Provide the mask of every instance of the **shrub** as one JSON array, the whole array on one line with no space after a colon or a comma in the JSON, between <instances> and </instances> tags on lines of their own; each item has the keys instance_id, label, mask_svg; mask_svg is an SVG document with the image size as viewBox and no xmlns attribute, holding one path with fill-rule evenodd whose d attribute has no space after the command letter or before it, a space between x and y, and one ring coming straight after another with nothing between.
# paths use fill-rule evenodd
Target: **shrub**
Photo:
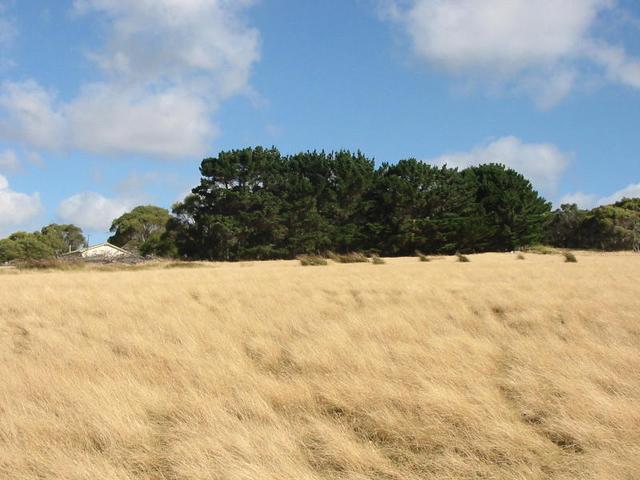
<instances>
[{"instance_id":1,"label":"shrub","mask_svg":"<svg viewBox=\"0 0 640 480\"><path fill-rule=\"evenodd\" d=\"M325 258L318 256L306 255L302 255L297 257L300 262L302 266L318 266L327 265L327 261Z\"/></svg>"},{"instance_id":2,"label":"shrub","mask_svg":"<svg viewBox=\"0 0 640 480\"><path fill-rule=\"evenodd\" d=\"M543 245L532 245L534 246L527 247L525 251L528 253L547 255L559 254L559 250L555 248Z\"/></svg>"},{"instance_id":3,"label":"shrub","mask_svg":"<svg viewBox=\"0 0 640 480\"><path fill-rule=\"evenodd\" d=\"M577 263L578 261L575 255L571 252L566 252L562 255L564 255L565 261L567 263Z\"/></svg>"},{"instance_id":4,"label":"shrub","mask_svg":"<svg viewBox=\"0 0 640 480\"><path fill-rule=\"evenodd\" d=\"M520 260L525 260L526 258L522 252L519 252L517 255L517 259Z\"/></svg>"},{"instance_id":5,"label":"shrub","mask_svg":"<svg viewBox=\"0 0 640 480\"><path fill-rule=\"evenodd\" d=\"M416 252L415 252L421 262L429 262L430 260L430 258L422 253L422 252L416 250Z\"/></svg>"},{"instance_id":6,"label":"shrub","mask_svg":"<svg viewBox=\"0 0 640 480\"><path fill-rule=\"evenodd\" d=\"M376 265L385 264L385 260L375 254L373 257L372 255L372 263Z\"/></svg>"},{"instance_id":7,"label":"shrub","mask_svg":"<svg viewBox=\"0 0 640 480\"><path fill-rule=\"evenodd\" d=\"M369 259L364 254L357 252L353 252L345 254L336 254L329 251L328 257L332 260L338 263L368 263Z\"/></svg>"},{"instance_id":8,"label":"shrub","mask_svg":"<svg viewBox=\"0 0 640 480\"><path fill-rule=\"evenodd\" d=\"M460 253L456 253L456 256L458 260L458 262L465 263L471 262L470 261L470 259L466 256Z\"/></svg>"}]
</instances>

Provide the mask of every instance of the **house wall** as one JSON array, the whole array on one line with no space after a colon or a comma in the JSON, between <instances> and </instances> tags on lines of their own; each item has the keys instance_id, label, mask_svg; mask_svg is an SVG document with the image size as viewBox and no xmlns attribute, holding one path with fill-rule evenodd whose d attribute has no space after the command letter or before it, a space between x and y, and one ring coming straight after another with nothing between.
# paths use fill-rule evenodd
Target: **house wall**
<instances>
[{"instance_id":1,"label":"house wall","mask_svg":"<svg viewBox=\"0 0 640 480\"><path fill-rule=\"evenodd\" d=\"M97 246L86 250L82 252L82 258L101 257L117 257L126 256L127 254L119 250L113 248L107 245Z\"/></svg>"}]
</instances>

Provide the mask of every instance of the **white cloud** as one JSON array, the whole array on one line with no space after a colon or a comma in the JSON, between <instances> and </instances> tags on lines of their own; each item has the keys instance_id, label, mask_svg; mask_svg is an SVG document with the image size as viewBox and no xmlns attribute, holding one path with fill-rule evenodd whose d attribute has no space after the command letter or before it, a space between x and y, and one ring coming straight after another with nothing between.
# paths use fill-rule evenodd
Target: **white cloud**
<instances>
[{"instance_id":1,"label":"white cloud","mask_svg":"<svg viewBox=\"0 0 640 480\"><path fill-rule=\"evenodd\" d=\"M252 2L245 0L100 0L75 0L74 9L80 15L94 15L107 22L107 37L103 48L90 54L90 59L100 68L103 80L82 85L77 95L69 100L63 100L33 80L18 82L4 82L0 87L0 130L5 140L19 142L30 148L45 150L73 149L101 154L122 154L131 153L155 156L179 157L204 153L218 132L212 118L222 101L240 93L251 93L249 79L252 65L259 59L259 32L243 23L243 14Z\"/></svg>"},{"instance_id":2,"label":"white cloud","mask_svg":"<svg viewBox=\"0 0 640 480\"><path fill-rule=\"evenodd\" d=\"M624 188L615 192L608 196L602 197L595 194L588 194L581 192L564 195L560 201L560 204L573 203L577 204L580 208L589 209L602 205L609 205L625 198L640 198L640 183L635 184L631 184Z\"/></svg>"},{"instance_id":3,"label":"white cloud","mask_svg":"<svg viewBox=\"0 0 640 480\"><path fill-rule=\"evenodd\" d=\"M20 162L16 154L13 150L8 149L0 153L0 171L15 171L19 170L20 166Z\"/></svg>"},{"instance_id":4,"label":"white cloud","mask_svg":"<svg viewBox=\"0 0 640 480\"><path fill-rule=\"evenodd\" d=\"M100 194L93 192L82 192L74 195L63 200L60 204L58 210L58 215L63 222L75 224L85 230L94 232L101 231L108 231L113 220L129 210L135 205L135 201L131 199L108 198Z\"/></svg>"},{"instance_id":5,"label":"white cloud","mask_svg":"<svg viewBox=\"0 0 640 480\"><path fill-rule=\"evenodd\" d=\"M478 146L467 152L451 153L429 160L430 163L462 168L489 163L501 163L521 173L532 182L534 186L549 194L553 194L561 177L570 161L571 155L560 151L554 144L528 144L513 136L507 136L483 145Z\"/></svg>"},{"instance_id":6,"label":"white cloud","mask_svg":"<svg viewBox=\"0 0 640 480\"><path fill-rule=\"evenodd\" d=\"M41 204L39 194L35 193L31 195L17 192L10 189L9 183L5 177L0 174L0 227L4 227L12 225L19 225L33 219L41 213Z\"/></svg>"},{"instance_id":7,"label":"white cloud","mask_svg":"<svg viewBox=\"0 0 640 480\"><path fill-rule=\"evenodd\" d=\"M5 81L0 86L0 133L5 140L17 141L34 148L52 150L58 149L63 145L64 121L63 115L56 111L55 98L53 93L44 89L32 79L24 82L13 82Z\"/></svg>"},{"instance_id":8,"label":"white cloud","mask_svg":"<svg viewBox=\"0 0 640 480\"><path fill-rule=\"evenodd\" d=\"M387 0L387 15L400 25L408 36L418 57L447 71L460 75L488 80L490 84L500 83L516 90L528 92L534 96L541 107L550 107L569 94L581 74L583 62L602 69L608 78L612 81L640 88L640 65L637 60L629 57L623 49L611 46L593 37L593 31L603 13L616 8L616 0L413 0Z\"/></svg>"},{"instance_id":9,"label":"white cloud","mask_svg":"<svg viewBox=\"0 0 640 480\"><path fill-rule=\"evenodd\" d=\"M74 4L77 11L81 13L96 12L107 16L112 22L111 34L104 51L95 53L93 57L106 72L137 83L155 82L165 80L179 83L192 82L202 76L206 83L202 87L224 97L247 88L251 66L258 58L258 32L244 24L241 19L242 12L254 2L246 0L144 0L76 0Z\"/></svg>"},{"instance_id":10,"label":"white cloud","mask_svg":"<svg viewBox=\"0 0 640 480\"><path fill-rule=\"evenodd\" d=\"M186 155L196 155L206 150L208 141L217 133L209 117L210 113L209 107L204 99L181 88L166 89L160 92L150 92L144 89L121 88L117 86L106 84L94 84L84 88L80 95L64 109L70 136L69 141L74 147L88 152L113 154L136 153L160 156L175 157Z\"/></svg>"}]
</instances>

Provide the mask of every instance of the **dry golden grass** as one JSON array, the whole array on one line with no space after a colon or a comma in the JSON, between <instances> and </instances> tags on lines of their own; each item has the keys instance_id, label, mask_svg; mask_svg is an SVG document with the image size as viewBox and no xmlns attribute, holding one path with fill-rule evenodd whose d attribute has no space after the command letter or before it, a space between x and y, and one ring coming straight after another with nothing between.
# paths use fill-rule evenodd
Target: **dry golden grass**
<instances>
[{"instance_id":1,"label":"dry golden grass","mask_svg":"<svg viewBox=\"0 0 640 480\"><path fill-rule=\"evenodd\" d=\"M640 472L640 256L578 254L579 264L566 264L561 256L527 255L525 262L505 254L474 255L466 265L450 257L423 264L415 258L387 259L387 265L352 264L303 269L297 261L207 265L188 269L156 267L121 271L0 272L0 479L31 479L354 479L637 479Z\"/></svg>"}]
</instances>

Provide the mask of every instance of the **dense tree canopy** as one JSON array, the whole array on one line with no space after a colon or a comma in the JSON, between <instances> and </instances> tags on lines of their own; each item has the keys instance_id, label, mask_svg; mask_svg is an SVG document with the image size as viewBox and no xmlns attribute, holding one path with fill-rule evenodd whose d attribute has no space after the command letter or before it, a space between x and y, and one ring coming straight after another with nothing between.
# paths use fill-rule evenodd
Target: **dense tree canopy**
<instances>
[{"instance_id":1,"label":"dense tree canopy","mask_svg":"<svg viewBox=\"0 0 640 480\"><path fill-rule=\"evenodd\" d=\"M41 231L32 233L24 232L17 232L12 234L7 238L0 240L0 262L5 262L15 260L36 260L51 257L80 248L86 244L86 240L80 228L74 225L65 225L51 224L42 228Z\"/></svg>"},{"instance_id":2,"label":"dense tree canopy","mask_svg":"<svg viewBox=\"0 0 640 480\"><path fill-rule=\"evenodd\" d=\"M165 209L149 205L139 206L113 221L109 242L142 254L189 259L226 260L291 258L301 254L360 251L390 256L412 255L417 251L440 254L512 250L538 243L546 243L557 247L613 250L640 249L640 199L627 199L588 211L579 209L576 205L563 205L552 213L550 204L539 195L522 175L502 165L490 164L460 169L431 165L412 158L376 167L374 161L359 152L340 151L331 153L310 151L284 156L275 148L256 147L222 152L216 157L203 159L200 166L201 181L184 200L174 205L171 214ZM0 262L18 259L38 259L58 255L86 244L82 232L77 226L52 224L35 233L18 232L0 241Z\"/></svg>"},{"instance_id":3,"label":"dense tree canopy","mask_svg":"<svg viewBox=\"0 0 640 480\"><path fill-rule=\"evenodd\" d=\"M611 205L600 206L589 211L580 209L575 205L563 205L549 216L545 228L545 241L552 245L561 247L609 250L623 250L638 249L640 241L640 199L624 199Z\"/></svg>"},{"instance_id":4,"label":"dense tree canopy","mask_svg":"<svg viewBox=\"0 0 640 480\"><path fill-rule=\"evenodd\" d=\"M110 230L113 234L108 240L111 244L133 251L140 251L144 253L158 248L160 239L165 230L170 217L169 213L166 209L149 205L135 207L131 212L123 214L113 221Z\"/></svg>"},{"instance_id":5,"label":"dense tree canopy","mask_svg":"<svg viewBox=\"0 0 640 480\"><path fill-rule=\"evenodd\" d=\"M331 251L370 250L386 255L406 255L418 250L437 253L507 250L541 241L543 217L550 211L550 205L534 191L529 181L516 172L501 165L485 165L461 170L432 166L414 159L403 160L394 165L384 164L376 170L374 162L359 152L305 152L285 157L275 148L267 149L258 147L219 153L218 157L204 159L200 168L201 182L184 201L176 205L156 253L170 253L189 258L226 260L280 258L290 258L298 254Z\"/></svg>"}]
</instances>

